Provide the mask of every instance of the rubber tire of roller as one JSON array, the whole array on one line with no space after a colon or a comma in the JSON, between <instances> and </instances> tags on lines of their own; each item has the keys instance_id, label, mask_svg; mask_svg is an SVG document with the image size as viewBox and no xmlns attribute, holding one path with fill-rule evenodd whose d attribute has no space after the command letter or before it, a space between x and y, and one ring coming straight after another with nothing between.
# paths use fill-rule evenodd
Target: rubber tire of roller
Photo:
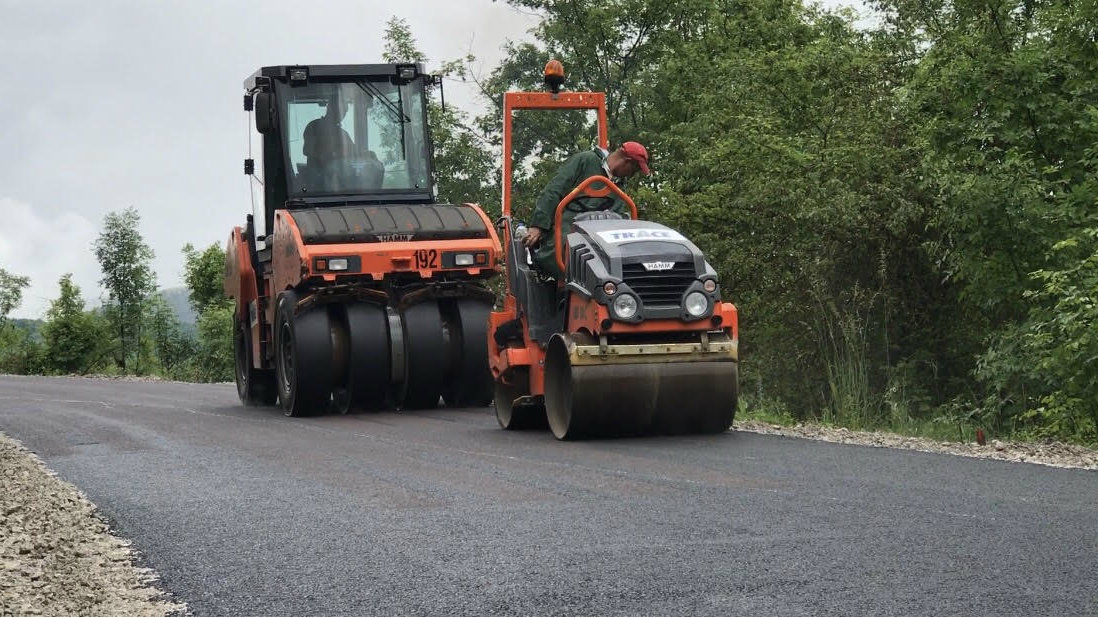
<instances>
[{"instance_id":1,"label":"rubber tire of roller","mask_svg":"<svg viewBox=\"0 0 1098 618\"><path fill-rule=\"evenodd\" d=\"M451 368L442 396L448 407L483 407L493 400L493 380L488 364L488 319L492 306L490 302L460 297L452 305L452 325L456 326L457 336L451 330L451 345L459 348L450 356L456 366Z\"/></svg>"},{"instance_id":2,"label":"rubber tire of roller","mask_svg":"<svg viewBox=\"0 0 1098 618\"><path fill-rule=\"evenodd\" d=\"M374 411L384 407L387 389L390 379L390 369L389 328L387 316L383 307L366 303L350 303L346 305L348 330L350 339L349 375L347 381L353 408Z\"/></svg>"},{"instance_id":3,"label":"rubber tire of roller","mask_svg":"<svg viewBox=\"0 0 1098 618\"><path fill-rule=\"evenodd\" d=\"M446 374L448 357L442 333L442 321L437 301L429 300L406 307L402 313L402 321L404 329L405 357L404 381L400 390L399 405L402 409L432 409L437 407L440 399Z\"/></svg>"},{"instance_id":4,"label":"rubber tire of roller","mask_svg":"<svg viewBox=\"0 0 1098 618\"><path fill-rule=\"evenodd\" d=\"M276 403L278 394L276 379L272 369L257 369L253 367L252 344L251 329L234 314L233 318L235 375L238 396L243 404L249 406L269 406Z\"/></svg>"},{"instance_id":5,"label":"rubber tire of roller","mask_svg":"<svg viewBox=\"0 0 1098 618\"><path fill-rule=\"evenodd\" d=\"M328 409L331 397L331 338L327 309L322 306L310 308L295 316L293 312L298 298L297 294L287 290L280 295L275 315L275 334L277 381L280 400L285 414L292 417L305 416L321 413Z\"/></svg>"}]
</instances>

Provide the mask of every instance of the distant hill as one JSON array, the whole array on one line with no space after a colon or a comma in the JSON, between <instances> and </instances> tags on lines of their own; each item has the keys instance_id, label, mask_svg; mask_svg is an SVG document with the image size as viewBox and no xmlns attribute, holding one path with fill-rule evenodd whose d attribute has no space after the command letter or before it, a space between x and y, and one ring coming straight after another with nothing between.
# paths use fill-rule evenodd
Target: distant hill
<instances>
[{"instance_id":1,"label":"distant hill","mask_svg":"<svg viewBox=\"0 0 1098 618\"><path fill-rule=\"evenodd\" d=\"M173 309L179 321L185 326L193 326L196 322L196 316L189 303L189 292L187 288L183 286L161 289L159 292Z\"/></svg>"},{"instance_id":2,"label":"distant hill","mask_svg":"<svg viewBox=\"0 0 1098 618\"><path fill-rule=\"evenodd\" d=\"M166 288L159 291L173 311L181 324L184 332L192 335L196 333L196 316L189 303L189 290L185 287ZM41 327L46 321L39 319L12 318L8 321L16 328L29 331L34 337L39 337ZM101 304L93 301L87 309L91 311L102 312Z\"/></svg>"},{"instance_id":3,"label":"distant hill","mask_svg":"<svg viewBox=\"0 0 1098 618\"><path fill-rule=\"evenodd\" d=\"M31 319L13 318L8 321L15 328L21 330L25 330L29 332L33 338L40 338L40 329L44 322L38 319Z\"/></svg>"}]
</instances>

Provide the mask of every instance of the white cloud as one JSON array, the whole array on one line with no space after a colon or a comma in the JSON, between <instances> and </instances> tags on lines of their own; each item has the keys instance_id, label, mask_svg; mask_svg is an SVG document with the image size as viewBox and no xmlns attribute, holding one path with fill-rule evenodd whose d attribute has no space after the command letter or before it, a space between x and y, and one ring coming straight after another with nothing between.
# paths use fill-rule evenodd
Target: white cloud
<instances>
[{"instance_id":1,"label":"white cloud","mask_svg":"<svg viewBox=\"0 0 1098 618\"><path fill-rule=\"evenodd\" d=\"M79 285L84 298L89 301L97 301L99 297L99 269L91 247L98 233L97 226L80 214L69 211L51 214L14 199L0 197L0 215L5 223L0 227L0 267L16 274L31 277L30 286L24 291L23 302L13 313L14 318L41 318L58 292L58 281L64 273L73 273L73 281Z\"/></svg>"}]
</instances>

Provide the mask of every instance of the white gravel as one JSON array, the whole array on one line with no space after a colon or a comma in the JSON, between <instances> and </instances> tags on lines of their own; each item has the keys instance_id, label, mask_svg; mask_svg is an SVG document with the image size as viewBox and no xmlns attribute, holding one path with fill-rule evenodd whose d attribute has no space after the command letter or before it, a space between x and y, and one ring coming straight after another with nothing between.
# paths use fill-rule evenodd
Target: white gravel
<instances>
[{"instance_id":1,"label":"white gravel","mask_svg":"<svg viewBox=\"0 0 1098 618\"><path fill-rule=\"evenodd\" d=\"M1035 443L1023 442L1005 442L993 440L982 446L974 443L941 442L928 439L881 432L854 431L844 428L836 428L813 424L799 424L789 427L752 420L734 422L733 430L793 437L839 443L879 447L900 448L933 453L940 453L979 458L1030 463L1055 467L1098 470L1098 451L1083 446L1058 442Z\"/></svg>"},{"instance_id":2,"label":"white gravel","mask_svg":"<svg viewBox=\"0 0 1098 618\"><path fill-rule=\"evenodd\" d=\"M155 575L151 570L135 566L135 552L126 541L111 534L108 526L90 502L72 485L59 479L35 456L9 437L0 432L0 593L0 616L16 615L79 616L93 615L134 616L165 616L183 613L185 606L169 601L164 593L154 587Z\"/></svg>"}]
</instances>

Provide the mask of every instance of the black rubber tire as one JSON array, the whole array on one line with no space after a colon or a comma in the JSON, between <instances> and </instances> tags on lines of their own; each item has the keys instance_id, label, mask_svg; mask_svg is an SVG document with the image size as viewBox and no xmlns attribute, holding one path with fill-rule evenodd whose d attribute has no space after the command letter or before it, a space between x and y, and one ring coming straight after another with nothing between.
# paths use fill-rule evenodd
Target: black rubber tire
<instances>
[{"instance_id":1,"label":"black rubber tire","mask_svg":"<svg viewBox=\"0 0 1098 618\"><path fill-rule=\"evenodd\" d=\"M277 389L274 372L269 369L257 369L252 366L252 342L251 329L234 314L233 320L234 328L234 348L236 384L239 398L243 404L250 406L269 406L275 404L277 400Z\"/></svg>"},{"instance_id":2,"label":"black rubber tire","mask_svg":"<svg viewBox=\"0 0 1098 618\"><path fill-rule=\"evenodd\" d=\"M405 353L404 380L399 390L398 404L401 409L432 409L438 406L448 368L449 360L443 334L443 326L438 304L433 299L408 306L402 313Z\"/></svg>"},{"instance_id":3,"label":"black rubber tire","mask_svg":"<svg viewBox=\"0 0 1098 618\"><path fill-rule=\"evenodd\" d=\"M347 387L353 408L374 411L384 407L387 389L390 379L390 356L388 322L384 308L377 305L364 303L348 303L346 307L346 316L350 342L350 357Z\"/></svg>"},{"instance_id":4,"label":"black rubber tire","mask_svg":"<svg viewBox=\"0 0 1098 618\"><path fill-rule=\"evenodd\" d=\"M331 388L329 411L336 414L347 414L351 412L350 373L350 339L345 306L341 303L333 303L326 306L330 331L330 338L332 347L330 380Z\"/></svg>"},{"instance_id":5,"label":"black rubber tire","mask_svg":"<svg viewBox=\"0 0 1098 618\"><path fill-rule=\"evenodd\" d=\"M329 408L331 397L331 367L332 347L328 313L325 307L312 307L295 316L294 311L298 297L293 291L286 291L279 296L275 320L276 368L279 400L286 415L296 417L322 413Z\"/></svg>"},{"instance_id":6,"label":"black rubber tire","mask_svg":"<svg viewBox=\"0 0 1098 618\"><path fill-rule=\"evenodd\" d=\"M445 314L450 326L451 365L442 394L444 400L449 407L483 407L493 400L493 380L488 364L488 319L492 306L491 302L469 298L459 298L445 305Z\"/></svg>"},{"instance_id":7,"label":"black rubber tire","mask_svg":"<svg viewBox=\"0 0 1098 618\"><path fill-rule=\"evenodd\" d=\"M494 383L493 406L495 410L497 421L501 428L508 430L546 429L547 425L546 415L544 407L540 405L513 405L514 400L529 394L529 367L515 367L510 370L509 383L498 381Z\"/></svg>"}]
</instances>

